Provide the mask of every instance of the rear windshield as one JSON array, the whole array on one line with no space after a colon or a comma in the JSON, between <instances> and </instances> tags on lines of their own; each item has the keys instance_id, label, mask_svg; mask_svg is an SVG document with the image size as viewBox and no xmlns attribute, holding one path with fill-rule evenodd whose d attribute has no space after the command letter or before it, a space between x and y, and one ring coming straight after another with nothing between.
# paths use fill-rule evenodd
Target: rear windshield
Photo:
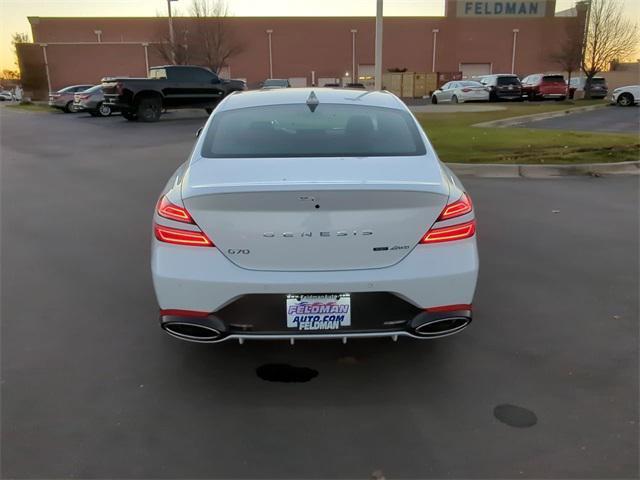
<instances>
[{"instance_id":1,"label":"rear windshield","mask_svg":"<svg viewBox=\"0 0 640 480\"><path fill-rule=\"evenodd\" d=\"M554 82L558 83L559 82L564 83L564 77L561 75L547 75L543 76L542 81L547 82Z\"/></svg>"},{"instance_id":2,"label":"rear windshield","mask_svg":"<svg viewBox=\"0 0 640 480\"><path fill-rule=\"evenodd\" d=\"M165 79L167 78L166 71L164 68L155 68L157 69L152 69L150 70L148 78L153 79Z\"/></svg>"},{"instance_id":3,"label":"rear windshield","mask_svg":"<svg viewBox=\"0 0 640 480\"><path fill-rule=\"evenodd\" d=\"M203 144L202 156L213 158L336 157L396 156L408 156L425 155L426 149L413 118L408 112L387 108L338 104L319 104L313 112L305 103L299 104L276 105L245 108L221 112L214 115Z\"/></svg>"},{"instance_id":4,"label":"rear windshield","mask_svg":"<svg viewBox=\"0 0 640 480\"><path fill-rule=\"evenodd\" d=\"M480 83L475 81L462 81L458 82L459 85L465 87L482 87L484 86Z\"/></svg>"},{"instance_id":5,"label":"rear windshield","mask_svg":"<svg viewBox=\"0 0 640 480\"><path fill-rule=\"evenodd\" d=\"M96 85L84 91L86 93L93 93L97 92L101 90L101 85Z\"/></svg>"},{"instance_id":6,"label":"rear windshield","mask_svg":"<svg viewBox=\"0 0 640 480\"><path fill-rule=\"evenodd\" d=\"M497 80L497 85L519 85L520 83L519 79L517 77L513 76L514 77L498 77Z\"/></svg>"},{"instance_id":7,"label":"rear windshield","mask_svg":"<svg viewBox=\"0 0 640 480\"><path fill-rule=\"evenodd\" d=\"M603 78L592 78L592 85L605 85L605 79Z\"/></svg>"}]
</instances>

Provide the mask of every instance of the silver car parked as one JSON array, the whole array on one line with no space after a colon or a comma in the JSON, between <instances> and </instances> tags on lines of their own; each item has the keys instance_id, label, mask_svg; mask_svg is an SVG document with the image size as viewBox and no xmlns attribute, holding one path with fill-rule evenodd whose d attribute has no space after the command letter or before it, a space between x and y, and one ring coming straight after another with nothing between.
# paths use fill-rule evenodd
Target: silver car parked
<instances>
[{"instance_id":1,"label":"silver car parked","mask_svg":"<svg viewBox=\"0 0 640 480\"><path fill-rule=\"evenodd\" d=\"M49 106L55 108L63 110L66 113L71 113L75 112L74 105L74 94L85 90L92 87L92 85L75 85L66 87L55 92L49 92Z\"/></svg>"},{"instance_id":2,"label":"silver car parked","mask_svg":"<svg viewBox=\"0 0 640 480\"><path fill-rule=\"evenodd\" d=\"M78 111L87 111L92 116L97 117L101 116L102 117L110 116L113 112L115 108L111 105L104 103L104 95L100 84L74 95L74 108Z\"/></svg>"}]
</instances>

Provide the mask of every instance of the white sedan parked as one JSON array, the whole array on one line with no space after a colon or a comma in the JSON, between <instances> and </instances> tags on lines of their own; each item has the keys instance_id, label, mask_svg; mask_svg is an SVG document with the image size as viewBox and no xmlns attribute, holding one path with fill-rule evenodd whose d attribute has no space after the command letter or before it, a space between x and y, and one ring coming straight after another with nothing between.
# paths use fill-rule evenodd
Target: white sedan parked
<instances>
[{"instance_id":1,"label":"white sedan parked","mask_svg":"<svg viewBox=\"0 0 640 480\"><path fill-rule=\"evenodd\" d=\"M163 330L179 339L198 342L257 339L336 338L346 342L349 337L432 338L458 333L470 323L478 269L475 215L471 200L458 178L440 162L424 132L405 104L389 92L367 92L351 89L302 88L253 91L229 95L216 108L205 125L187 162L178 168L162 191L154 215L151 269Z\"/></svg>"},{"instance_id":2,"label":"white sedan parked","mask_svg":"<svg viewBox=\"0 0 640 480\"><path fill-rule=\"evenodd\" d=\"M621 106L632 106L636 104L640 103L640 85L631 85L617 88L613 90L611 100L611 104L617 104Z\"/></svg>"},{"instance_id":3,"label":"white sedan parked","mask_svg":"<svg viewBox=\"0 0 640 480\"><path fill-rule=\"evenodd\" d=\"M453 81L445 84L437 90L433 92L431 100L433 104L442 103L461 103L471 101L489 101L490 96L490 92L487 87L476 81Z\"/></svg>"}]
</instances>

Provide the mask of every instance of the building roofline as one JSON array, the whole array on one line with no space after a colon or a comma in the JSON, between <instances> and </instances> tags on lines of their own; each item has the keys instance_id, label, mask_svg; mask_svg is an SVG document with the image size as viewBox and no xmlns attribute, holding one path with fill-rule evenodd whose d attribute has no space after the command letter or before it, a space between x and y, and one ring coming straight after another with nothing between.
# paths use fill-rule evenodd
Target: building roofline
<instances>
[{"instance_id":1,"label":"building roofline","mask_svg":"<svg viewBox=\"0 0 640 480\"><path fill-rule=\"evenodd\" d=\"M355 20L366 20L375 19L375 15L369 16L341 16L336 16L229 16L224 18L231 20L235 19L250 20L305 20L309 19L332 20L348 19ZM84 16L28 16L27 18L30 24L32 20L74 20L78 19L85 20L149 20L149 19L166 21L169 18L165 16L140 16L136 17L126 16L98 16L94 17ZM428 16L424 15L404 16L385 15L385 19L414 19L418 18L431 19L442 19L449 18L444 15L434 15ZM175 16L174 14L173 19L194 19L197 17L189 16Z\"/></svg>"}]
</instances>

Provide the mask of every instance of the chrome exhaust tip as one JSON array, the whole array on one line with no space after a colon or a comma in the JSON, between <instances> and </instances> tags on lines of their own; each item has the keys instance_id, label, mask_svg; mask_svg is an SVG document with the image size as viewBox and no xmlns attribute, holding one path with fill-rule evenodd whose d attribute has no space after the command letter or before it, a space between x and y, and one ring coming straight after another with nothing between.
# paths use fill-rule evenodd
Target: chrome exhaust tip
<instances>
[{"instance_id":1,"label":"chrome exhaust tip","mask_svg":"<svg viewBox=\"0 0 640 480\"><path fill-rule=\"evenodd\" d=\"M200 342L205 343L210 342L214 342L220 339L222 333L217 329L199 322L195 321L179 320L181 321L167 321L162 323L161 326L168 334L179 339L194 342Z\"/></svg>"},{"instance_id":2,"label":"chrome exhaust tip","mask_svg":"<svg viewBox=\"0 0 640 480\"><path fill-rule=\"evenodd\" d=\"M466 317L449 317L447 318L442 318L428 321L415 328L415 332L418 336L426 338L435 338L450 335L458 332L470 325L471 319Z\"/></svg>"}]
</instances>

